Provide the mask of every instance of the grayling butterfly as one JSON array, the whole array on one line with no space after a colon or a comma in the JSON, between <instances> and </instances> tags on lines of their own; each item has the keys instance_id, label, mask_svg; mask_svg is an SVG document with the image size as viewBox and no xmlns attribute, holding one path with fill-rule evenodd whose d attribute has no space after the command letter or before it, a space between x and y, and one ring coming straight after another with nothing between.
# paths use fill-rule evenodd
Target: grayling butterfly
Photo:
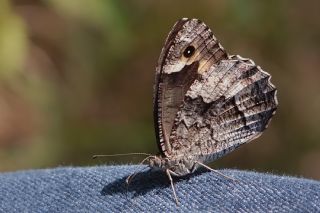
<instances>
[{"instance_id":1,"label":"grayling butterfly","mask_svg":"<svg viewBox=\"0 0 320 213\"><path fill-rule=\"evenodd\" d=\"M151 167L159 168L165 171L171 181L171 175L182 176L193 172L200 166L213 161L232 151L242 144L246 143L258 137L267 126L277 107L276 88L270 81L270 75L254 64L252 60L243 58L239 56L229 56L208 27L201 20L184 18L177 22L169 34L161 53L156 70L156 77L154 99L154 116L157 141L160 151L160 155L149 157L148 162Z\"/></svg>"},{"instance_id":2,"label":"grayling butterfly","mask_svg":"<svg viewBox=\"0 0 320 213\"><path fill-rule=\"evenodd\" d=\"M249 142L260 136L274 114L278 104L276 94L276 88L270 81L271 76L264 71L251 60L228 54L214 36L211 30L200 20L183 18L176 23L167 38L161 53L156 70L156 75L154 95L154 119L157 142L160 151L160 155L150 155L142 162L147 162L151 168L157 168L165 171L170 180L176 202L178 202L171 176L182 176L194 172L200 165L216 172L221 173L205 165L217 159L234 150L242 144ZM127 182L133 177L129 175Z\"/></svg>"}]
</instances>

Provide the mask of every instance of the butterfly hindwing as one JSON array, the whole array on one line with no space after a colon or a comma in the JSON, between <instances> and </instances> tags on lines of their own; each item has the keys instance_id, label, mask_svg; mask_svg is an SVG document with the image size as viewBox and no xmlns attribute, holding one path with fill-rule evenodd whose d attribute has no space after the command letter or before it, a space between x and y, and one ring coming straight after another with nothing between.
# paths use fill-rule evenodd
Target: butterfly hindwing
<instances>
[{"instance_id":1,"label":"butterfly hindwing","mask_svg":"<svg viewBox=\"0 0 320 213\"><path fill-rule=\"evenodd\" d=\"M203 156L203 161L211 161L224 155L231 151L240 145L250 141L259 136L266 127L277 107L276 90L274 86L270 83L270 75L257 66L250 60L242 58L238 56L233 56L226 60L222 60L216 65L210 67L208 71L202 74L199 79L194 81L184 98L183 103L177 115L170 139L171 150L176 155L182 155L185 153L191 153L195 155Z\"/></svg>"}]
</instances>

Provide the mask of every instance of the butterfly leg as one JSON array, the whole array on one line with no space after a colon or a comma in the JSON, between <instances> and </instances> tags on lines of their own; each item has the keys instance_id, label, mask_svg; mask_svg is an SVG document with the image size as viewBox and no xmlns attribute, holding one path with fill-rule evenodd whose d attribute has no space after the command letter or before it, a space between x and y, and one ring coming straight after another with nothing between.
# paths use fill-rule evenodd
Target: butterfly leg
<instances>
[{"instance_id":1,"label":"butterfly leg","mask_svg":"<svg viewBox=\"0 0 320 213\"><path fill-rule=\"evenodd\" d=\"M166 173L169 179L171 186L171 187L173 191L174 197L177 205L179 204L178 200L174 186L172 178L171 174L172 175L173 175L177 176L178 175L174 172L168 169L166 169Z\"/></svg>"},{"instance_id":2,"label":"butterfly leg","mask_svg":"<svg viewBox=\"0 0 320 213\"><path fill-rule=\"evenodd\" d=\"M131 180L140 172L144 170L145 168L140 169L142 170L137 171L130 175L126 178L126 184L129 185ZM150 158L154 156L152 156L151 155L147 157L141 161L139 165L143 165L144 162Z\"/></svg>"},{"instance_id":3,"label":"butterfly leg","mask_svg":"<svg viewBox=\"0 0 320 213\"><path fill-rule=\"evenodd\" d=\"M131 181L135 176L137 173L136 172L130 175L126 178L126 184L129 185Z\"/></svg>"},{"instance_id":4,"label":"butterfly leg","mask_svg":"<svg viewBox=\"0 0 320 213\"><path fill-rule=\"evenodd\" d=\"M147 168L143 168L139 170L130 175L126 178L126 184L129 185L132 179L139 173L146 169Z\"/></svg>"},{"instance_id":5,"label":"butterfly leg","mask_svg":"<svg viewBox=\"0 0 320 213\"><path fill-rule=\"evenodd\" d=\"M198 161L195 161L195 163L207 169L220 175L224 177L233 181L238 181L238 180L232 177L230 177L224 174L217 170L215 170L204 164Z\"/></svg>"}]
</instances>

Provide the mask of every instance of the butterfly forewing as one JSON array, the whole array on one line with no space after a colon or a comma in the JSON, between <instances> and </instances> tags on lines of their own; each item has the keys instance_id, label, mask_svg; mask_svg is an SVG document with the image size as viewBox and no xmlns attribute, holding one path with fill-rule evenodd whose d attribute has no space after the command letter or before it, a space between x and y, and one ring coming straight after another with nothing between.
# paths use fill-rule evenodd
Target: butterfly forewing
<instances>
[{"instance_id":1,"label":"butterfly forewing","mask_svg":"<svg viewBox=\"0 0 320 213\"><path fill-rule=\"evenodd\" d=\"M172 146L170 137L177 117L178 112L184 103L185 96L190 87L194 82L197 79L211 67L223 59L227 59L227 54L213 35L210 29L202 22L196 19L182 19L175 24L168 37L161 53L156 71L156 77L154 103L154 116L157 139L160 150L163 155L168 156L171 154ZM194 51L188 52L189 49Z\"/></svg>"}]
</instances>

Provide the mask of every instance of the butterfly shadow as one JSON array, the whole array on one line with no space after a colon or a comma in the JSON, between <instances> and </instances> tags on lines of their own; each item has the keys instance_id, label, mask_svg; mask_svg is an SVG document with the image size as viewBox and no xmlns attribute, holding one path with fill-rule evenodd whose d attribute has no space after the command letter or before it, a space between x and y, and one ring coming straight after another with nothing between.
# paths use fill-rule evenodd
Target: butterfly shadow
<instances>
[{"instance_id":1,"label":"butterfly shadow","mask_svg":"<svg viewBox=\"0 0 320 213\"><path fill-rule=\"evenodd\" d=\"M160 189L160 190L165 188L170 187L170 182L165 172L151 169L146 171L138 173L135 176L131 181L129 185L126 182L127 176L116 180L104 186L100 193L103 196L118 194L131 194L133 197L142 196L154 189ZM181 181L185 181L195 176L201 175L201 174L209 171L204 169L200 169L195 172L191 174L186 175L182 177L172 177L175 184Z\"/></svg>"}]
</instances>

